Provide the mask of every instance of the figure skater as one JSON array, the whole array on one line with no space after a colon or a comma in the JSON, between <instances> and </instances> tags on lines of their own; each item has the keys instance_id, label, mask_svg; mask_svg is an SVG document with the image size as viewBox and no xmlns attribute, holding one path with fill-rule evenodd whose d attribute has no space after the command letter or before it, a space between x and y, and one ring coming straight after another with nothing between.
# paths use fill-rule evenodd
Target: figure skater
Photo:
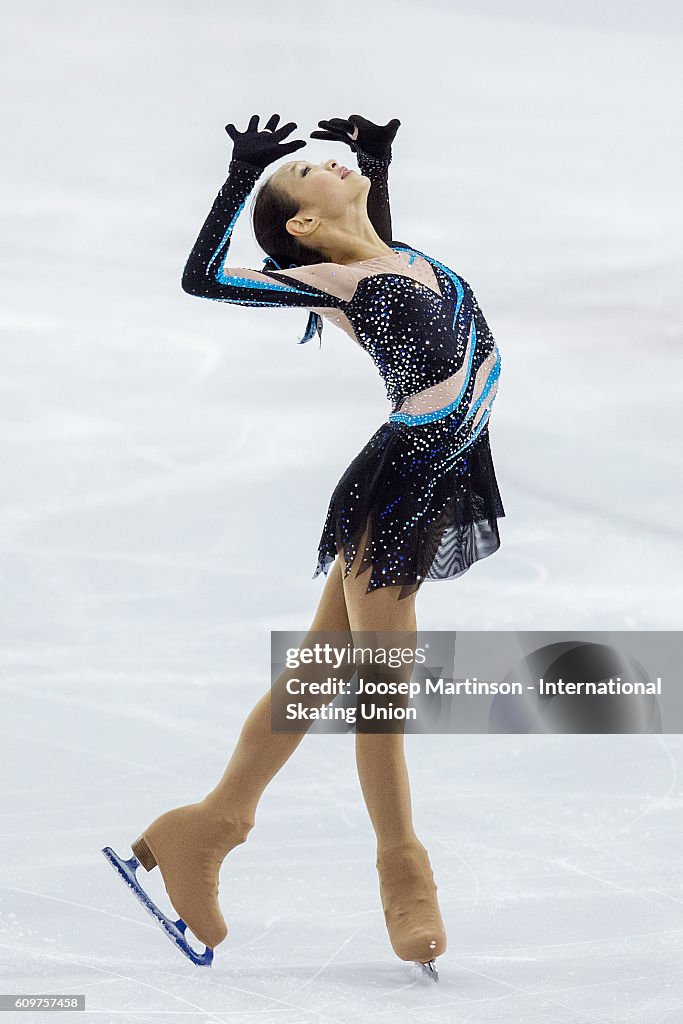
<instances>
[{"instance_id":1,"label":"figure skater","mask_svg":"<svg viewBox=\"0 0 683 1024\"><path fill-rule=\"evenodd\" d=\"M234 146L227 175L187 260L181 286L190 295L242 305L307 309L310 315L301 343L322 334L323 318L333 322L370 356L384 381L392 412L343 473L331 496L313 578L324 572L327 580L308 637L322 631L383 634L394 630L416 635L415 595L423 582L457 578L500 547L497 519L504 516L489 445L488 424L501 364L497 345L469 284L440 261L392 238L387 173L399 120L380 126L359 115L322 121L312 138L344 142L357 156L359 173L331 158L317 164L297 159L282 163L259 188L252 210L254 234L267 255L262 271L225 265L233 228L257 180L268 165L306 145L304 140L283 141L297 126L293 121L277 128L280 116L274 113L261 131L255 113L244 132L225 126ZM171 809L157 817L132 844L133 857L125 862L108 847L102 850L184 953L196 963L208 964L228 931L218 903L219 869L228 852L248 838L262 792L299 745L304 733L273 732L270 717L290 672L286 672L261 698L247 717L223 777L201 801ZM356 730L356 760L363 795L376 837L380 895L390 942L399 959L418 962L436 980L436 958L446 950L446 936L428 853L414 831L403 732L379 733ZM152 902L134 876L139 863L149 872L157 865L179 920L173 923ZM207 946L201 957L184 940L187 927Z\"/></svg>"}]
</instances>

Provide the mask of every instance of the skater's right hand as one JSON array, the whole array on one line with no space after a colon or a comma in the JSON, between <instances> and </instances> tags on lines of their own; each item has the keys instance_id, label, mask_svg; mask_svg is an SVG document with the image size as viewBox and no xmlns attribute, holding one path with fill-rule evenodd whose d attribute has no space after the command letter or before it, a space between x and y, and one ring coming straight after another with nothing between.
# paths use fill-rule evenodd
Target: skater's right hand
<instances>
[{"instance_id":1,"label":"skater's right hand","mask_svg":"<svg viewBox=\"0 0 683 1024\"><path fill-rule=\"evenodd\" d=\"M348 119L334 118L317 122L319 127L325 130L310 133L310 137L330 141L341 141L348 145L354 153L359 149L371 156L381 159L391 159L391 146L401 122L396 117L383 126L376 124L358 114L351 114Z\"/></svg>"},{"instance_id":2,"label":"skater's right hand","mask_svg":"<svg viewBox=\"0 0 683 1024\"><path fill-rule=\"evenodd\" d=\"M296 123L290 121L276 129L280 114L273 114L260 132L258 128L259 114L252 114L245 132L239 133L232 122L226 125L225 130L234 142L232 159L241 161L263 169L272 162L301 148L306 145L305 140L291 140L287 142L281 141L297 127Z\"/></svg>"}]
</instances>

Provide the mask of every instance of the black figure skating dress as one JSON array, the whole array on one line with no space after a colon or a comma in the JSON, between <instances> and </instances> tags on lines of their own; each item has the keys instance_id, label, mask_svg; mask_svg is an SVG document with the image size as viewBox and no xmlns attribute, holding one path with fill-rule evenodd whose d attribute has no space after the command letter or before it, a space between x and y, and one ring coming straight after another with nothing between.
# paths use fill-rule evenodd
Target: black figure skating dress
<instances>
[{"instance_id":1,"label":"black figure skating dress","mask_svg":"<svg viewBox=\"0 0 683 1024\"><path fill-rule=\"evenodd\" d=\"M345 265L328 263L264 271L224 266L234 226L262 170L234 159L189 257L182 278L183 289L193 295L242 305L300 307L310 310L308 327L301 342L322 334L323 318L336 324L368 353L382 376L393 409L345 471L331 495L313 578L327 571L342 548L347 576L367 527L358 575L370 570L366 592L390 585L401 586L399 599L414 593L424 581L454 579L500 547L497 519L505 516L494 470L489 441L489 419L502 365L497 345L468 282L439 261L407 245L385 237L390 223L387 182L388 163L358 152L359 171L371 179L367 210L376 230L393 252L382 257Z\"/></svg>"}]
</instances>

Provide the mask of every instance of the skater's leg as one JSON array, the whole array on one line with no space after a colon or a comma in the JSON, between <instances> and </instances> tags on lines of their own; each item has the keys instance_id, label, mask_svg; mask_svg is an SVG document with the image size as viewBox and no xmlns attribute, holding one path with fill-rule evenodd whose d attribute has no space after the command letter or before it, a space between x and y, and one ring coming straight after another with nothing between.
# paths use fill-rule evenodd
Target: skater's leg
<instances>
[{"instance_id":1,"label":"skater's leg","mask_svg":"<svg viewBox=\"0 0 683 1024\"><path fill-rule=\"evenodd\" d=\"M224 940L228 932L218 901L220 866L231 849L245 842L254 823L258 801L268 783L289 758L303 738L303 733L275 733L271 731L271 692L270 688L248 715L231 758L221 779L203 800L171 809L154 820L133 845L133 851L145 869L152 870L158 863L166 890L175 909L198 938L212 948ZM338 559L330 569L310 632L321 630L349 633L340 567ZM273 688L276 701L285 696L284 685L292 672L284 672ZM297 673L301 678L319 679L319 666L303 666ZM320 696L320 704L329 703L330 696Z\"/></svg>"},{"instance_id":2,"label":"skater's leg","mask_svg":"<svg viewBox=\"0 0 683 1024\"><path fill-rule=\"evenodd\" d=\"M244 722L236 747L221 779L204 801L219 813L239 816L241 820L254 823L257 805L266 786L287 761L303 739L305 732L278 733L271 730L273 700L276 710L293 699L284 687L292 675L291 669L286 669L277 680L258 701ZM333 631L337 634L347 634L351 643L339 557L330 568L318 608L306 637L302 643L304 647L320 639L312 634L320 631ZM320 665L303 665L297 668L297 677L303 681L320 682ZM307 707L321 706L330 702L330 695L306 696ZM344 646L342 638L336 635L335 639L340 647Z\"/></svg>"},{"instance_id":3,"label":"skater's leg","mask_svg":"<svg viewBox=\"0 0 683 1024\"><path fill-rule=\"evenodd\" d=\"M437 891L427 852L414 831L409 780L405 757L403 732L384 733L363 731L356 728L356 759L362 791L377 840L377 867L380 883L380 895L392 947L401 959L429 963L446 950L447 939L436 895ZM374 634L378 645L394 631L401 631L400 647L415 649L417 634L414 594L399 601L400 586L381 587L367 594L368 571L356 577L367 535L367 531L359 546L350 573L343 579L348 618L352 635L359 634L359 645L370 646ZM411 662L396 668L382 668L382 677L398 682L411 680L412 666ZM399 698L392 693L391 699L395 706Z\"/></svg>"},{"instance_id":4,"label":"skater's leg","mask_svg":"<svg viewBox=\"0 0 683 1024\"><path fill-rule=\"evenodd\" d=\"M417 838L413 826L409 778L404 751L404 735L402 731L384 733L363 731L362 726L356 730L356 759L360 783L367 808L376 836L378 850ZM365 538L359 545L350 573L344 579L344 592L351 635L359 634L359 646L371 646L375 633L380 644L384 631L401 631L400 646L406 648L415 645L417 630L414 594L398 601L399 586L381 587L366 595L369 570L356 577ZM406 682L410 679L412 665L397 668L384 668L381 675L389 681ZM399 704L400 697L392 694L393 705ZM379 678L376 671L373 678Z\"/></svg>"}]
</instances>

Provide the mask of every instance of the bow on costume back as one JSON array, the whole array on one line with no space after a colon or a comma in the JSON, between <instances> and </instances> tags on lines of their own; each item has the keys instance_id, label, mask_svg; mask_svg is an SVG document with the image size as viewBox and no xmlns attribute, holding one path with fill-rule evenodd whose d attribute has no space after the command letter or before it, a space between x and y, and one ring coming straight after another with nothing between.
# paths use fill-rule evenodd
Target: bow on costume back
<instances>
[{"instance_id":1,"label":"bow on costume back","mask_svg":"<svg viewBox=\"0 0 683 1024\"><path fill-rule=\"evenodd\" d=\"M321 316L313 311L311 311L309 316L305 333L298 343L306 343L314 336L317 330L320 340L320 348L322 341L322 336L323 320ZM263 260L264 270L275 270L280 271L285 270L273 257L269 256ZM291 263L287 269L298 267L296 263Z\"/></svg>"}]
</instances>

